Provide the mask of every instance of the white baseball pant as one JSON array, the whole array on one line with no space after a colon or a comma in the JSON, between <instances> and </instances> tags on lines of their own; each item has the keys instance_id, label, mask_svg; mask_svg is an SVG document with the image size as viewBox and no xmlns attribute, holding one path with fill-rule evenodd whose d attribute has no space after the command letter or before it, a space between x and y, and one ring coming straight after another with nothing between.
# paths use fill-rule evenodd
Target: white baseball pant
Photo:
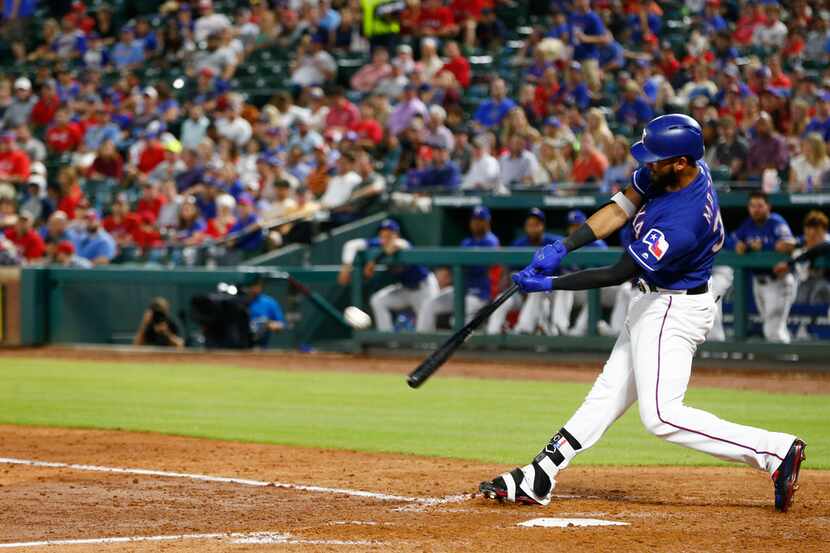
<instances>
[{"instance_id":1,"label":"white baseball pant","mask_svg":"<svg viewBox=\"0 0 830 553\"><path fill-rule=\"evenodd\" d=\"M454 290L451 285L441 291L435 296L423 305L417 319L416 330L419 332L434 332L436 329L436 322L439 315L453 312L454 306ZM473 294L468 293L465 297L465 311L466 321L469 321L475 314L480 309L487 303L485 300Z\"/></svg>"},{"instance_id":2,"label":"white baseball pant","mask_svg":"<svg viewBox=\"0 0 830 553\"><path fill-rule=\"evenodd\" d=\"M792 273L788 273L785 277L779 278L772 276L753 276L753 294L763 326L763 333L766 340L773 342L789 343L791 338L787 325L789 313L797 293L795 277Z\"/></svg>"},{"instance_id":3,"label":"white baseball pant","mask_svg":"<svg viewBox=\"0 0 830 553\"><path fill-rule=\"evenodd\" d=\"M439 288L437 280L434 274L430 272L426 278L420 283L419 287L414 289L405 287L401 284L395 284L387 286L376 292L370 297L370 304L372 309L377 330L382 331L393 331L392 312L408 308L413 310L417 319L423 306L439 293Z\"/></svg>"},{"instance_id":4,"label":"white baseball pant","mask_svg":"<svg viewBox=\"0 0 830 553\"><path fill-rule=\"evenodd\" d=\"M603 369L583 403L563 428L579 442L577 448L564 440L556 449L562 455L557 465L547 455L539 464L551 480L551 488L543 497L534 493L535 468L532 463L522 468L524 475L520 487L528 495L543 504L549 503L556 475L567 466L572 458L594 445L611 425L637 400L642 423L649 432L668 441L730 461L741 462L771 474L779 467L795 437L726 421L704 411L685 405L684 399L691 373L692 362L697 346L703 342L713 323L715 306L713 297L708 293L696 295L661 293L642 293L637 290L631 303L627 320Z\"/></svg>"},{"instance_id":5,"label":"white baseball pant","mask_svg":"<svg viewBox=\"0 0 830 553\"><path fill-rule=\"evenodd\" d=\"M725 341L725 331L723 325L723 299L726 295L731 287L734 280L734 270L728 266L715 266L712 271L711 278L709 282L710 291L712 295L716 300L715 318L713 326L707 337L708 340L721 341Z\"/></svg>"}]
</instances>

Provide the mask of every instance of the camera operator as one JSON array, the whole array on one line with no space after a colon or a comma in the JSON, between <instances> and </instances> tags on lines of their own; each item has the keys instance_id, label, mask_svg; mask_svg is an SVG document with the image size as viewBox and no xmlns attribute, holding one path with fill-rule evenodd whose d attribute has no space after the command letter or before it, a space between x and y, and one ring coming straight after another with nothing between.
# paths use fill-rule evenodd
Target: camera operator
<instances>
[{"instance_id":1,"label":"camera operator","mask_svg":"<svg viewBox=\"0 0 830 553\"><path fill-rule=\"evenodd\" d=\"M134 345L146 345L150 346L184 348L184 341L179 335L178 325L171 319L169 305L165 298L156 297L151 302L148 308L144 313L142 320L133 341Z\"/></svg>"}]
</instances>

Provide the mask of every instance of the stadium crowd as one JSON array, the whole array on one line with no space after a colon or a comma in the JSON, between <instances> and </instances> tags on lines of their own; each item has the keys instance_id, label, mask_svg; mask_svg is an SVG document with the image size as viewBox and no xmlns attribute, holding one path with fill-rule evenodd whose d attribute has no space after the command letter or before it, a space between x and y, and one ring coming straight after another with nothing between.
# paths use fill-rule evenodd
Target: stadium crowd
<instances>
[{"instance_id":1,"label":"stadium crowd","mask_svg":"<svg viewBox=\"0 0 830 553\"><path fill-rule=\"evenodd\" d=\"M822 2L723 2L716 0L661 3L633 0L611 1L411 0L266 0L142 3L142 14L130 3L95 4L25 0L3 4L2 48L11 61L0 80L0 226L6 231L1 250L6 263L50 261L79 266L129 259L151 259L166 248L220 242L246 256L291 241L308 241L314 230L302 222L312 218L333 226L360 216L394 189L419 195L437 190L504 193L533 187L554 194L615 190L626 183L634 166L626 147L650 117L667 111L688 110L705 128L708 160L716 178L766 190L814 191L825 186L830 176L830 75L827 71L830 12ZM519 28L515 13L524 11L533 25ZM260 102L251 87L267 90Z\"/></svg>"}]
</instances>

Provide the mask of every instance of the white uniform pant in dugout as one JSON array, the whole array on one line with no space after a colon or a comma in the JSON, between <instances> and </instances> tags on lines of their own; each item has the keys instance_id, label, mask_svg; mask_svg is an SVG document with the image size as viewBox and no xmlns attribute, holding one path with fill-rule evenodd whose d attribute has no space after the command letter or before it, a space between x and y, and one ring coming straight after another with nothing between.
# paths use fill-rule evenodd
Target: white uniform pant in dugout
<instances>
[{"instance_id":1,"label":"white uniform pant in dugout","mask_svg":"<svg viewBox=\"0 0 830 553\"><path fill-rule=\"evenodd\" d=\"M370 304L372 309L377 330L382 331L393 331L392 312L409 308L413 310L417 319L420 315L423 306L439 294L439 286L434 273L429 273L417 288L407 288L400 284L394 284L383 288L372 295L370 299Z\"/></svg>"},{"instance_id":2,"label":"white uniform pant in dugout","mask_svg":"<svg viewBox=\"0 0 830 553\"><path fill-rule=\"evenodd\" d=\"M790 343L790 333L787 327L787 321L789 313L796 296L796 282L793 274L789 273L780 279L774 276L753 276L753 293L756 305L762 321L764 338L769 341L786 343Z\"/></svg>"},{"instance_id":3,"label":"white uniform pant in dugout","mask_svg":"<svg viewBox=\"0 0 830 553\"><path fill-rule=\"evenodd\" d=\"M728 266L713 266L711 277L709 283L710 292L716 301L715 318L713 326L706 338L711 341L724 341L726 337L723 322L723 307L724 299L732 285L734 278L734 270Z\"/></svg>"},{"instance_id":4,"label":"white uniform pant in dugout","mask_svg":"<svg viewBox=\"0 0 830 553\"><path fill-rule=\"evenodd\" d=\"M683 400L691 374L692 361L697 346L703 342L713 323L715 304L710 293L695 295L635 292L624 327L603 370L584 401L563 428L576 441L575 445L564 439L553 440L546 450L554 455L537 455L540 467L547 475L551 484L548 490L534 490L535 469L532 463L521 469L524 474L520 487L528 495L543 504L548 504L557 473L567 466L573 457L594 445L611 425L637 400L641 421L649 432L670 442L712 455L721 459L740 462L771 473L776 470L787 453L795 437L788 434L773 432L725 421L707 412L685 405Z\"/></svg>"},{"instance_id":5,"label":"white uniform pant in dugout","mask_svg":"<svg viewBox=\"0 0 830 553\"><path fill-rule=\"evenodd\" d=\"M533 334L542 321L542 314L544 310L544 303L549 300L546 294L530 294L524 297L519 294L514 294L488 318L486 333L492 335L501 334L508 315L513 310L520 310L513 332L520 334Z\"/></svg>"},{"instance_id":6,"label":"white uniform pant in dugout","mask_svg":"<svg viewBox=\"0 0 830 553\"><path fill-rule=\"evenodd\" d=\"M454 308L454 289L452 285L440 291L435 297L423 304L418 316L416 328L418 332L434 332L436 329L437 317L442 314L452 313ZM487 301L478 296L468 293L465 297L465 316L467 323L476 313L476 312L486 305Z\"/></svg>"}]
</instances>

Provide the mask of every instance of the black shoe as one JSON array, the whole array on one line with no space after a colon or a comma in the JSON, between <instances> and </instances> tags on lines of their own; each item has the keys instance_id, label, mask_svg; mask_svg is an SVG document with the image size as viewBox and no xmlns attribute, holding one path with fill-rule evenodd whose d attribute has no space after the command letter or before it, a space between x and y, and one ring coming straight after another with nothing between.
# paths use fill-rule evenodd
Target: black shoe
<instances>
[{"instance_id":1,"label":"black shoe","mask_svg":"<svg viewBox=\"0 0 830 553\"><path fill-rule=\"evenodd\" d=\"M521 469L517 468L508 473L505 473L490 481L481 482L479 486L479 490L483 495L486 498L502 502L511 502L528 505L542 505L538 502L529 496L521 489L519 485L523 479L524 475ZM508 482L513 485L511 487Z\"/></svg>"},{"instance_id":2,"label":"black shoe","mask_svg":"<svg viewBox=\"0 0 830 553\"><path fill-rule=\"evenodd\" d=\"M806 460L806 456L804 452L806 445L804 441L796 439L791 446L786 456L772 476L774 484L775 498L775 509L780 512L787 512L792 505L795 492L798 488L798 480L801 463Z\"/></svg>"}]
</instances>

